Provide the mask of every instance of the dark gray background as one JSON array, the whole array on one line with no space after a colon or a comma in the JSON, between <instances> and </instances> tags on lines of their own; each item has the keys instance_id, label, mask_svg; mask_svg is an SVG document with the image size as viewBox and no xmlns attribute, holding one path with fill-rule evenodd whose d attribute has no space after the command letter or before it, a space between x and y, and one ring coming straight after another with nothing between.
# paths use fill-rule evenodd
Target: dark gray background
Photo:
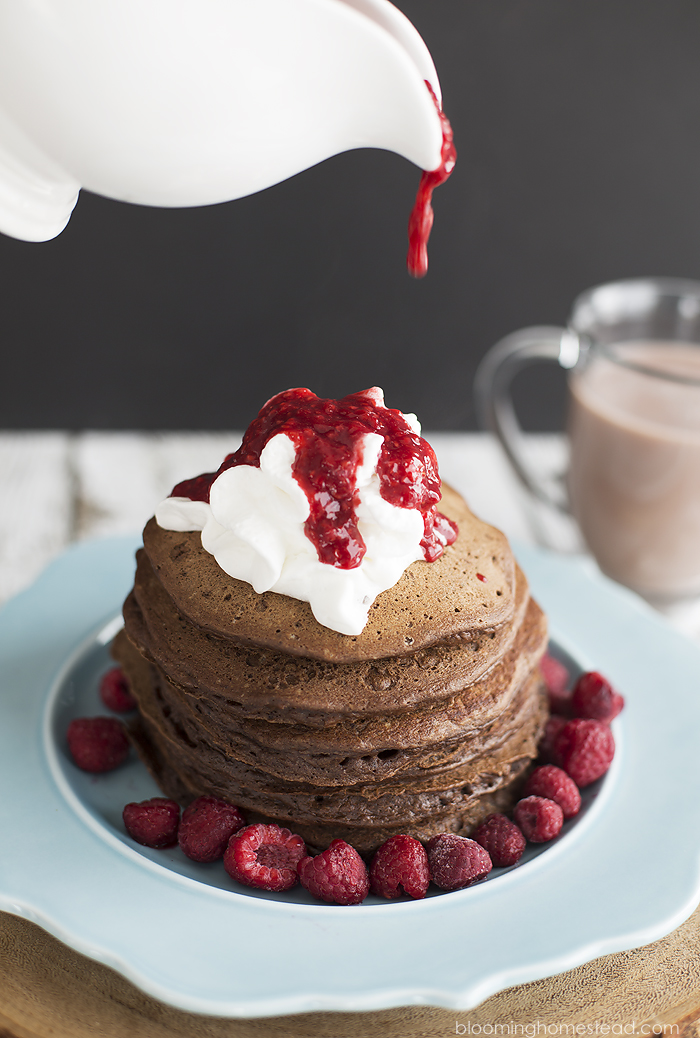
<instances>
[{"instance_id":1,"label":"dark gray background","mask_svg":"<svg viewBox=\"0 0 700 1038\"><path fill-rule=\"evenodd\" d=\"M476 426L471 391L474 369L488 346L522 324L562 322L574 295L590 285L619 277L654 274L700 277L700 3L696 0L398 0L430 47L442 81L445 109L453 122L459 158L452 180L436 193L429 276L417 283L405 273L406 224L419 178L418 170L400 157L381 151L348 152L260 194L223 205L193 210L161 210L120 204L84 193L66 230L52 242L31 245L0 236L0 270L2 279L0 425L5 428L219 429L243 427L270 394L293 385L306 385L322 396L341 396L376 383L384 387L389 405L416 412L427 429L462 429ZM529 428L552 429L561 420L561 387L557 373L540 370L520 380L519 405Z\"/></svg>"}]
</instances>

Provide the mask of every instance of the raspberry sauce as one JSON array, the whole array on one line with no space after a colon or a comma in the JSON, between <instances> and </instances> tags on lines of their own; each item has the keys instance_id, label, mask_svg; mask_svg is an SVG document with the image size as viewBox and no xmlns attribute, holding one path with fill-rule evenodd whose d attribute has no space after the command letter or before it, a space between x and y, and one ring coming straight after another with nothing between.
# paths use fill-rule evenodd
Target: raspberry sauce
<instances>
[{"instance_id":1,"label":"raspberry sauce","mask_svg":"<svg viewBox=\"0 0 700 1038\"><path fill-rule=\"evenodd\" d=\"M432 195L435 188L447 180L455 166L456 158L452 128L436 96L429 83L425 82L438 111L442 127L443 139L440 164L434 171L423 171L408 227L409 246L407 258L407 267L409 274L415 278L423 278L428 271L428 259L427 246L434 219L432 204Z\"/></svg>"},{"instance_id":2,"label":"raspberry sauce","mask_svg":"<svg viewBox=\"0 0 700 1038\"><path fill-rule=\"evenodd\" d=\"M357 467L362 461L362 436L374 432L384 437L377 468L382 498L397 507L418 509L423 515L425 533L420 544L426 561L433 562L443 554L444 545L453 543L457 535L457 525L435 510L441 496L437 461L431 445L411 430L401 412L381 406L381 391L369 390L335 400L319 398L309 390L301 388L284 391L268 401L246 431L240 449L226 457L219 470L179 483L170 495L208 502L212 483L224 470L241 465L260 467L260 454L271 437L284 432L297 447L292 473L306 495L311 509L304 531L316 548L320 562L346 570L359 566L367 549L358 528L356 509L360 497L355 487Z\"/></svg>"}]
</instances>

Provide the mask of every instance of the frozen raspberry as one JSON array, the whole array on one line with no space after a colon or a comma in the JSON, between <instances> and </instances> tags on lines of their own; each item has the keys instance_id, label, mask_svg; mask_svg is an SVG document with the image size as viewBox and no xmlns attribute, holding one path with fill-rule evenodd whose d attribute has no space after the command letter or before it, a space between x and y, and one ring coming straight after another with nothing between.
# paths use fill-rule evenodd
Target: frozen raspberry
<instances>
[{"instance_id":1,"label":"frozen raspberry","mask_svg":"<svg viewBox=\"0 0 700 1038\"><path fill-rule=\"evenodd\" d=\"M569 675L567 667L548 652L547 651L540 660L540 669L544 680L550 692L559 693L563 692L567 687L569 680Z\"/></svg>"},{"instance_id":2,"label":"frozen raspberry","mask_svg":"<svg viewBox=\"0 0 700 1038\"><path fill-rule=\"evenodd\" d=\"M548 689L548 695L549 707L552 715L567 718L573 716L571 704L571 693L566 690L560 693L555 693Z\"/></svg>"},{"instance_id":3,"label":"frozen raspberry","mask_svg":"<svg viewBox=\"0 0 700 1038\"><path fill-rule=\"evenodd\" d=\"M550 709L553 714L571 716L570 704L571 700L571 694L568 690L569 674L567 668L558 660L546 652L540 662L540 671L547 687Z\"/></svg>"},{"instance_id":4,"label":"frozen raspberry","mask_svg":"<svg viewBox=\"0 0 700 1038\"><path fill-rule=\"evenodd\" d=\"M126 679L120 667L113 667L102 676L99 687L100 698L107 708L118 713L126 713L136 709L137 704L129 689Z\"/></svg>"},{"instance_id":5,"label":"frozen raspberry","mask_svg":"<svg viewBox=\"0 0 700 1038\"><path fill-rule=\"evenodd\" d=\"M606 773L614 757L615 747L614 739L609 727L599 720L575 718L564 724L556 737L554 748L555 755L562 768L573 780L579 788L585 787Z\"/></svg>"},{"instance_id":6,"label":"frozen raspberry","mask_svg":"<svg viewBox=\"0 0 700 1038\"><path fill-rule=\"evenodd\" d=\"M561 807L553 801L539 796L529 796L517 802L513 814L514 820L521 829L526 838L531 842L536 843L546 842L554 838L560 832L563 822L563 813Z\"/></svg>"},{"instance_id":7,"label":"frozen raspberry","mask_svg":"<svg viewBox=\"0 0 700 1038\"><path fill-rule=\"evenodd\" d=\"M223 856L231 836L245 826L245 819L239 808L223 800L207 795L203 795L196 799L184 810L178 833L178 843L183 852L191 859L201 863L208 863L219 859Z\"/></svg>"},{"instance_id":8,"label":"frozen raspberry","mask_svg":"<svg viewBox=\"0 0 700 1038\"><path fill-rule=\"evenodd\" d=\"M69 725L67 733L68 747L76 765L83 770L95 773L107 772L117 767L125 760L129 750L129 743L121 723L114 718L102 717L74 719Z\"/></svg>"},{"instance_id":9,"label":"frozen raspberry","mask_svg":"<svg viewBox=\"0 0 700 1038\"><path fill-rule=\"evenodd\" d=\"M298 866L298 873L301 884L314 896L324 901L341 905L359 904L366 898L370 888L369 874L365 864L357 851L351 846L341 839L334 839L327 849L314 857L303 857Z\"/></svg>"},{"instance_id":10,"label":"frozen raspberry","mask_svg":"<svg viewBox=\"0 0 700 1038\"><path fill-rule=\"evenodd\" d=\"M571 818L578 814L581 804L581 798L578 788L573 780L560 768L553 765L546 765L535 768L525 785L523 792L524 797L534 796L546 798L555 802L561 807L564 819Z\"/></svg>"},{"instance_id":11,"label":"frozen raspberry","mask_svg":"<svg viewBox=\"0 0 700 1038\"><path fill-rule=\"evenodd\" d=\"M301 837L278 825L257 823L241 829L230 838L224 856L224 868L233 879L243 884L261 889L278 892L290 889L297 883L297 865L306 855L306 847Z\"/></svg>"},{"instance_id":12,"label":"frozen raspberry","mask_svg":"<svg viewBox=\"0 0 700 1038\"><path fill-rule=\"evenodd\" d=\"M422 844L415 838L405 835L397 835L390 838L382 844L375 854L369 869L371 889L374 893L389 899L395 898L404 893L416 899L425 897L430 880L427 854Z\"/></svg>"},{"instance_id":13,"label":"frozen raspberry","mask_svg":"<svg viewBox=\"0 0 700 1038\"><path fill-rule=\"evenodd\" d=\"M569 673L566 666L549 653L545 653L540 662L540 670L548 691L552 708L556 712L563 712L555 710L555 705L561 704L568 704L570 694L568 690L569 680Z\"/></svg>"},{"instance_id":14,"label":"frozen raspberry","mask_svg":"<svg viewBox=\"0 0 700 1038\"><path fill-rule=\"evenodd\" d=\"M472 835L474 840L487 851L494 866L499 867L511 866L519 862L526 845L526 840L523 834L516 824L502 814L490 814Z\"/></svg>"},{"instance_id":15,"label":"frozen raspberry","mask_svg":"<svg viewBox=\"0 0 700 1038\"><path fill-rule=\"evenodd\" d=\"M133 802L126 805L123 811L123 821L129 835L138 843L148 847L160 849L172 847L177 844L178 825L180 818L180 807L174 800L157 797L139 803Z\"/></svg>"},{"instance_id":16,"label":"frozen raspberry","mask_svg":"<svg viewBox=\"0 0 700 1038\"><path fill-rule=\"evenodd\" d=\"M608 724L619 714L624 705L624 698L614 690L608 681L599 672L587 672L580 676L575 685L572 696L572 713L577 717L598 720Z\"/></svg>"},{"instance_id":17,"label":"frozen raspberry","mask_svg":"<svg viewBox=\"0 0 700 1038\"><path fill-rule=\"evenodd\" d=\"M557 736L567 722L565 717L553 715L548 720L538 746L539 757L542 762L547 763L559 764L558 759L556 755L555 746Z\"/></svg>"},{"instance_id":18,"label":"frozen raspberry","mask_svg":"<svg viewBox=\"0 0 700 1038\"><path fill-rule=\"evenodd\" d=\"M433 836L429 841L427 847L431 879L439 887L448 892L464 888L486 877L492 869L492 861L487 851L474 840L451 833L444 833Z\"/></svg>"}]
</instances>

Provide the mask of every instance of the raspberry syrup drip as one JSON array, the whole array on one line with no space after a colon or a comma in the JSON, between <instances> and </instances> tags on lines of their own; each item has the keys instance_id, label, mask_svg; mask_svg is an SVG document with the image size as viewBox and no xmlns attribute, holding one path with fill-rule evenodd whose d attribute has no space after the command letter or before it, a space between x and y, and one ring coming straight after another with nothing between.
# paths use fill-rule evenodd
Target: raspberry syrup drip
<instances>
[{"instance_id":1,"label":"raspberry syrup drip","mask_svg":"<svg viewBox=\"0 0 700 1038\"><path fill-rule=\"evenodd\" d=\"M320 399L308 389L292 389L276 395L265 405L246 431L240 449L226 457L218 472L205 474L178 484L170 495L208 502L212 483L224 470L241 465L260 467L260 454L271 437L284 432L297 447L292 473L309 500L310 512L304 531L316 548L320 562L344 569L359 567L367 549L358 528L356 509L360 497L355 487L357 469L362 460L362 437L369 432L384 436L377 467L381 497L396 507L417 509L423 514L424 530L421 546L425 560L432 563L443 553L444 545L453 543L457 535L457 525L435 510L441 496L437 460L430 445L410 429L400 411L377 405L375 392L368 390L338 400Z\"/></svg>"},{"instance_id":2,"label":"raspberry syrup drip","mask_svg":"<svg viewBox=\"0 0 700 1038\"><path fill-rule=\"evenodd\" d=\"M219 472L203 473L196 477L178 483L172 491L170 496L174 496L187 498L193 501L209 502L210 492L211 486Z\"/></svg>"},{"instance_id":3,"label":"raspberry syrup drip","mask_svg":"<svg viewBox=\"0 0 700 1038\"><path fill-rule=\"evenodd\" d=\"M410 216L408 228L409 246L407 258L408 273L415 278L423 278L428 271L428 257L427 246L434 219L434 212L432 206L432 197L434 189L446 181L454 168L456 159L452 128L430 84L425 81L428 90L436 106L441 122L443 138L440 164L434 171L423 171L413 209Z\"/></svg>"}]
</instances>

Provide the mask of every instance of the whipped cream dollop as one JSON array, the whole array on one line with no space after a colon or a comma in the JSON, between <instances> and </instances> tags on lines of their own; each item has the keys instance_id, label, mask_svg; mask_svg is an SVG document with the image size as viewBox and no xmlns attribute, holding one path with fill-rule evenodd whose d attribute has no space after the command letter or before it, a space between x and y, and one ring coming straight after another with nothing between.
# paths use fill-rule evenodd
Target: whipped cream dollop
<instances>
[{"instance_id":1,"label":"whipped cream dollop","mask_svg":"<svg viewBox=\"0 0 700 1038\"><path fill-rule=\"evenodd\" d=\"M376 388L336 401L322 401L307 390L290 390L269 400L246 433L240 450L226 459L218 471L182 483L156 508L156 520L162 528L178 531L201 531L201 543L225 573L250 584L257 593L272 591L308 602L318 623L347 636L361 634L376 596L396 584L407 567L417 560L433 561L456 536L456 527L434 508L440 496L436 460L431 448L422 438L416 417L385 408L382 391Z\"/></svg>"}]
</instances>

